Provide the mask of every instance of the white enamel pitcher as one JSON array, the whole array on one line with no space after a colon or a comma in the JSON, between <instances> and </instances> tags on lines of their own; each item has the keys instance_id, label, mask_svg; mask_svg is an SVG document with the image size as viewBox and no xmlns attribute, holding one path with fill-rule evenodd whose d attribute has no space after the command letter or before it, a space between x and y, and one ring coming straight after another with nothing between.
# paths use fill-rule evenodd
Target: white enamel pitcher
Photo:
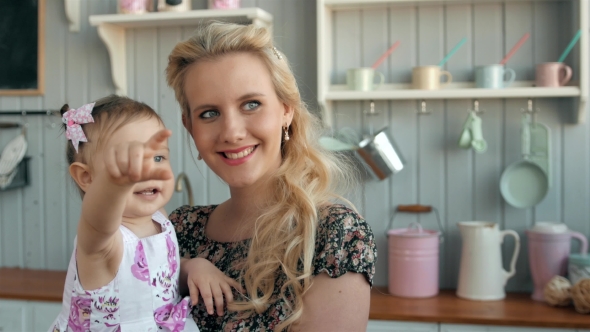
<instances>
[{"instance_id":1,"label":"white enamel pitcher","mask_svg":"<svg viewBox=\"0 0 590 332\"><path fill-rule=\"evenodd\" d=\"M520 239L518 233L512 230L499 231L497 223L477 221L458 222L458 225L462 239L462 250L457 295L462 298L482 301L503 299L506 295L504 288L508 279L515 275L515 266L520 248ZM506 234L515 237L515 246L510 265L509 273L503 269L502 260L501 245Z\"/></svg>"}]
</instances>

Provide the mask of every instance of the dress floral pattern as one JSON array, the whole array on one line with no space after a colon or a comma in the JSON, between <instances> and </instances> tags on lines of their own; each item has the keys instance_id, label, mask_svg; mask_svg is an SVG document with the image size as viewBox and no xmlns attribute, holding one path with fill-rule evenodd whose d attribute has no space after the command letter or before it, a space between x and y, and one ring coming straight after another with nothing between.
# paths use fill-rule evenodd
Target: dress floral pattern
<instances>
[{"instance_id":1,"label":"dress floral pattern","mask_svg":"<svg viewBox=\"0 0 590 332\"><path fill-rule=\"evenodd\" d=\"M362 217L352 210L342 205L330 205L319 210L319 223L316 237L315 256L313 266L315 275L326 273L334 279L349 271L363 274L371 285L375 271L377 253L375 241L371 228ZM235 242L217 242L206 237L205 226L211 213L217 206L183 206L170 213L170 219L176 230L181 257L189 258L200 257L207 259L228 276L239 281L241 272L247 256L250 240ZM279 290L287 278L281 273L277 279L273 297L275 301L266 311L260 314L255 313L245 318L238 317L239 313L226 311L223 316L209 315L201 301L192 309L194 319L202 332L216 331L237 332L271 331L289 315L289 307L280 296ZM234 299L244 300L243 296L234 291ZM293 304L293 296L287 292L286 297Z\"/></svg>"},{"instance_id":2,"label":"dress floral pattern","mask_svg":"<svg viewBox=\"0 0 590 332\"><path fill-rule=\"evenodd\" d=\"M199 332L198 328L190 315L189 298L181 298L178 291L179 261L178 248L175 233L171 223L162 213L158 212L151 217L160 224L162 231L158 234L141 239L123 225L119 227L123 240L123 256L116 276L105 286L92 290L83 290L77 273L75 249L69 264L63 298L65 305L49 331L56 332L118 332L125 331L182 332Z\"/></svg>"}]
</instances>

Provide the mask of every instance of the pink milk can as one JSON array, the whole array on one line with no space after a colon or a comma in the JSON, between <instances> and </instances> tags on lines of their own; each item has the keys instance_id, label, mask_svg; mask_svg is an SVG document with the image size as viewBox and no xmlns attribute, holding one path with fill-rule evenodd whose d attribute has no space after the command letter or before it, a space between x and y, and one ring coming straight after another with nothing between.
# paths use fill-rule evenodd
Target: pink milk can
<instances>
[{"instance_id":1,"label":"pink milk can","mask_svg":"<svg viewBox=\"0 0 590 332\"><path fill-rule=\"evenodd\" d=\"M426 230L417 222L412 222L408 228L387 230L389 259L388 272L389 280L388 289L390 294L397 296L411 298L423 298L435 296L439 293L439 247L442 240L441 232L433 230ZM442 226L436 209L430 206L414 205L401 205L397 207L396 212L415 213L424 213L434 211L436 215L439 227L442 232ZM395 212L389 224L389 229L395 217Z\"/></svg>"}]
</instances>

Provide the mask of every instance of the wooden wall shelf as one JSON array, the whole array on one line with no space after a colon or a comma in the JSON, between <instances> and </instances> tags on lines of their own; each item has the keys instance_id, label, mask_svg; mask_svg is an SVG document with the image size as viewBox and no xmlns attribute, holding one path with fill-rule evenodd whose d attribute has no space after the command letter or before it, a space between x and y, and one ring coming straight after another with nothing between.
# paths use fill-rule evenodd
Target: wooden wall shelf
<instances>
[{"instance_id":1,"label":"wooden wall shelf","mask_svg":"<svg viewBox=\"0 0 590 332\"><path fill-rule=\"evenodd\" d=\"M512 98L573 98L575 102L573 119L577 123L584 122L589 90L589 74L590 69L588 65L590 58L588 34L590 25L588 16L589 4L587 0L553 0L574 3L572 15L579 15L579 28L582 32L579 44L579 60L578 73L579 80L575 85L557 88L541 88L533 87L531 82L515 82L510 88L500 89L475 89L472 84L467 83L460 85L452 84L447 88L435 91L413 90L409 84L385 85L375 91L364 92L347 90L345 85L333 85L332 78L334 67L334 49L333 40L335 17L335 12L381 8L385 9L406 6L500 3L523 1L528 2L547 2L548 0L416 0L317 0L318 80L318 102L322 107L324 121L328 127L333 125L333 101L374 100L476 99L493 98L497 99Z\"/></svg>"},{"instance_id":2,"label":"wooden wall shelf","mask_svg":"<svg viewBox=\"0 0 590 332\"><path fill-rule=\"evenodd\" d=\"M107 47L110 58L112 75L117 95L127 95L127 82L125 36L126 29L136 28L182 26L195 25L210 20L215 20L245 24L252 24L272 28L273 16L260 8L241 8L233 10L219 10L209 9L184 12L154 12L137 15L131 14L90 15L89 20L91 25L96 26L100 37Z\"/></svg>"}]
</instances>

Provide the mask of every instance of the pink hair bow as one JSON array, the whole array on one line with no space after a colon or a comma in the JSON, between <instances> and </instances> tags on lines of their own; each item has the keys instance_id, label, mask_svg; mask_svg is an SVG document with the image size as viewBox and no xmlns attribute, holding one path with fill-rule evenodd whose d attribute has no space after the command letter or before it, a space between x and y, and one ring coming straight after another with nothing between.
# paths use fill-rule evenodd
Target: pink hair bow
<instances>
[{"instance_id":1,"label":"pink hair bow","mask_svg":"<svg viewBox=\"0 0 590 332\"><path fill-rule=\"evenodd\" d=\"M93 108L96 103L91 103L82 106L76 109L71 109L64 113L62 117L62 121L66 124L66 138L72 141L72 143L77 154L78 150L79 142L87 142L87 138L82 129L81 124L91 123L95 122L91 114Z\"/></svg>"}]
</instances>

